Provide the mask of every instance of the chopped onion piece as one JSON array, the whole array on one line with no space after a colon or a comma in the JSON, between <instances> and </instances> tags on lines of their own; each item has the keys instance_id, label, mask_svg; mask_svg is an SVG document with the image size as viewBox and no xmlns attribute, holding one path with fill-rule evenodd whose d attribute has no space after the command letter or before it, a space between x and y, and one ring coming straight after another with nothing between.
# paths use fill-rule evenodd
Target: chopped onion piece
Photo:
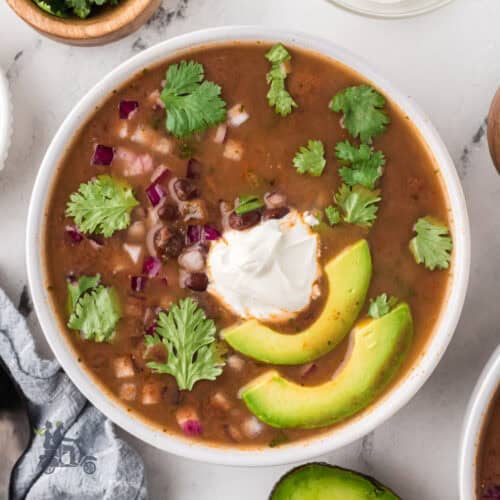
<instances>
[{"instance_id":1,"label":"chopped onion piece","mask_svg":"<svg viewBox=\"0 0 500 500\"><path fill-rule=\"evenodd\" d=\"M72 243L77 244L84 240L84 235L80 232L76 226L72 225L67 225L65 228L65 232L67 236Z\"/></svg>"},{"instance_id":2,"label":"chopped onion piece","mask_svg":"<svg viewBox=\"0 0 500 500\"><path fill-rule=\"evenodd\" d=\"M165 199L166 194L165 190L161 187L161 185L156 182L153 182L146 190L146 192L151 203L155 208L160 202L164 197Z\"/></svg>"},{"instance_id":3,"label":"chopped onion piece","mask_svg":"<svg viewBox=\"0 0 500 500\"><path fill-rule=\"evenodd\" d=\"M119 115L120 119L130 119L137 110L139 106L139 105L138 101L121 100L119 104Z\"/></svg>"},{"instance_id":4,"label":"chopped onion piece","mask_svg":"<svg viewBox=\"0 0 500 500\"><path fill-rule=\"evenodd\" d=\"M176 413L176 419L179 426L187 436L198 436L202 434L202 426L197 414L196 410L190 407L181 407Z\"/></svg>"},{"instance_id":5,"label":"chopped onion piece","mask_svg":"<svg viewBox=\"0 0 500 500\"><path fill-rule=\"evenodd\" d=\"M163 223L160 222L152 226L148 231L146 237L146 247L150 255L156 257L157 253L154 242L154 239L157 231L163 227Z\"/></svg>"},{"instance_id":6,"label":"chopped onion piece","mask_svg":"<svg viewBox=\"0 0 500 500\"><path fill-rule=\"evenodd\" d=\"M135 400L137 392L136 384L134 383L123 383L120 387L119 391L119 395L121 399L128 401L130 401Z\"/></svg>"},{"instance_id":7,"label":"chopped onion piece","mask_svg":"<svg viewBox=\"0 0 500 500\"><path fill-rule=\"evenodd\" d=\"M130 280L131 284L131 287L132 291L136 292L140 292L144 289L147 282L147 277L143 276L131 276Z\"/></svg>"},{"instance_id":8,"label":"chopped onion piece","mask_svg":"<svg viewBox=\"0 0 500 500\"><path fill-rule=\"evenodd\" d=\"M157 167L153 172L153 173L151 177L151 182L154 183L160 183L167 180L170 176L171 172L166 166L162 164Z\"/></svg>"},{"instance_id":9,"label":"chopped onion piece","mask_svg":"<svg viewBox=\"0 0 500 500\"><path fill-rule=\"evenodd\" d=\"M300 372L300 376L303 378L308 376L315 372L317 369L317 364L315 363L308 363L301 368Z\"/></svg>"},{"instance_id":10,"label":"chopped onion piece","mask_svg":"<svg viewBox=\"0 0 500 500\"><path fill-rule=\"evenodd\" d=\"M252 416L245 419L242 425L242 430L245 435L249 438L254 438L260 434L264 429L264 425L256 418Z\"/></svg>"},{"instance_id":11,"label":"chopped onion piece","mask_svg":"<svg viewBox=\"0 0 500 500\"><path fill-rule=\"evenodd\" d=\"M145 259L143 266L143 273L147 275L147 276L151 278L156 277L159 273L161 269L161 262L157 257L151 256Z\"/></svg>"},{"instance_id":12,"label":"chopped onion piece","mask_svg":"<svg viewBox=\"0 0 500 500\"><path fill-rule=\"evenodd\" d=\"M191 248L184 251L178 258L178 262L181 267L190 272L199 272L204 270L205 266L205 259L203 253L197 248Z\"/></svg>"},{"instance_id":13,"label":"chopped onion piece","mask_svg":"<svg viewBox=\"0 0 500 500\"><path fill-rule=\"evenodd\" d=\"M226 361L227 366L234 370L239 371L240 371L244 368L245 362L242 358L234 354L228 357Z\"/></svg>"},{"instance_id":14,"label":"chopped onion piece","mask_svg":"<svg viewBox=\"0 0 500 500\"><path fill-rule=\"evenodd\" d=\"M123 378L134 377L135 373L134 367L131 358L127 356L122 356L114 359L113 362L114 373L117 378Z\"/></svg>"},{"instance_id":15,"label":"chopped onion piece","mask_svg":"<svg viewBox=\"0 0 500 500\"><path fill-rule=\"evenodd\" d=\"M233 140L228 140L226 144L223 152L223 156L228 159L235 161L240 161L242 157L243 153L243 148L240 142Z\"/></svg>"},{"instance_id":16,"label":"chopped onion piece","mask_svg":"<svg viewBox=\"0 0 500 500\"><path fill-rule=\"evenodd\" d=\"M237 104L228 110L227 114L228 120L229 125L233 127L237 127L241 125L246 122L249 118L249 114L245 110L244 106L241 104Z\"/></svg>"},{"instance_id":17,"label":"chopped onion piece","mask_svg":"<svg viewBox=\"0 0 500 500\"><path fill-rule=\"evenodd\" d=\"M200 241L201 237L201 227L198 225L188 225L186 233L186 243L187 245L191 245L196 243Z\"/></svg>"},{"instance_id":18,"label":"chopped onion piece","mask_svg":"<svg viewBox=\"0 0 500 500\"><path fill-rule=\"evenodd\" d=\"M92 165L99 165L108 166L112 163L114 156L114 149L109 146L98 144L95 149L91 162Z\"/></svg>"},{"instance_id":19,"label":"chopped onion piece","mask_svg":"<svg viewBox=\"0 0 500 500\"><path fill-rule=\"evenodd\" d=\"M125 243L124 245L123 243L123 249L127 252L131 259L134 264L136 264L139 260L140 255L142 250L141 246L137 245L133 245Z\"/></svg>"},{"instance_id":20,"label":"chopped onion piece","mask_svg":"<svg viewBox=\"0 0 500 500\"><path fill-rule=\"evenodd\" d=\"M203 232L204 240L209 241L213 241L218 239L221 237L221 233L215 228L214 227L209 225L205 225L203 229Z\"/></svg>"},{"instance_id":21,"label":"chopped onion piece","mask_svg":"<svg viewBox=\"0 0 500 500\"><path fill-rule=\"evenodd\" d=\"M143 405L151 405L160 403L162 394L162 387L156 382L149 382L145 383L142 389L142 396L141 401Z\"/></svg>"},{"instance_id":22,"label":"chopped onion piece","mask_svg":"<svg viewBox=\"0 0 500 500\"><path fill-rule=\"evenodd\" d=\"M225 141L227 133L227 125L224 123L218 126L215 133L214 139L213 139L215 143L221 144Z\"/></svg>"}]
</instances>

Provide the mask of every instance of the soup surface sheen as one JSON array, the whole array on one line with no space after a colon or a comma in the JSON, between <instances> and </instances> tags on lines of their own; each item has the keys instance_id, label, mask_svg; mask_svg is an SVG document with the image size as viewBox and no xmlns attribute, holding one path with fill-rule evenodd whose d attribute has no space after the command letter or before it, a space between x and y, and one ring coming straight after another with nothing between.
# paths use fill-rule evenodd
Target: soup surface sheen
<instances>
[{"instance_id":1,"label":"soup surface sheen","mask_svg":"<svg viewBox=\"0 0 500 500\"><path fill-rule=\"evenodd\" d=\"M226 346L226 363L218 379L198 381L191 390L179 390L174 376L156 373L145 364L151 360L164 361L165 353L158 345L145 357L145 333L154 331L156 314L185 297L192 297L215 322L218 332L242 320L213 293L195 290L207 286L202 282L186 287L186 277L177 258L200 223L223 233L226 228L219 204L227 202L231 211L236 198L254 194L261 199L268 193L280 193L286 197L285 206L305 220L317 219L330 204L341 183L334 145L347 139L359 144L342 126L341 115L328 109L333 96L349 86L368 84L363 77L341 64L312 52L288 46L292 58L285 86L299 106L286 117L279 116L268 103L266 74L271 67L265 57L271 46L259 43L235 43L197 48L141 72L107 98L76 135L61 164L52 190L45 230L47 282L61 326L85 369L103 388L129 410L169 433L184 433L204 442L238 446L272 446L307 438L329 429L277 429L256 419L239 396L240 388L271 368L303 387L316 386L330 380L347 353L349 334L333 350L307 364L274 366L250 358ZM441 310L450 273L446 270L430 270L416 263L408 248L416 219L429 215L449 225L448 209L437 166L423 141L406 116L387 98L384 109L391 119L386 132L374 138L373 147L384 152L386 163L379 185L381 199L376 220L371 228L344 223L331 226L326 222L305 231L318 237L317 257L319 269L351 244L366 238L370 248L374 271L359 319L366 317L370 300L384 292L410 305L415 328L408 354L391 385L397 382L423 352ZM168 67L185 59L203 64L206 79L220 85L228 110L237 104L249 117L238 126L215 127L181 140L165 132L165 112L158 97ZM69 198L80 186L105 173L129 183L139 204L131 213L131 226L108 237L82 235L74 230L75 219L64 214ZM123 312L110 342L84 340L78 331L66 327L68 320L68 281L99 273L102 284L115 289ZM168 181L160 194L168 194L156 210L145 192L164 165L169 170L169 179L186 177L188 163L191 170L188 191L192 186L204 204L203 219L186 221L179 217ZM292 335L315 323L329 294L323 274L312 289L310 304L293 317L271 324L275 330ZM300 175L293 166L294 154L311 139L323 141L326 163L322 176ZM140 284L133 277L144 277L143 262L160 248L171 256L161 259L161 270ZM112 146L115 154L111 165L93 165L91 161L97 144ZM137 101L140 105L125 120L118 115L120 101ZM182 425L187 421L197 421L201 426L191 430ZM304 275L310 281L314 269L314 262ZM214 241L202 242L205 254ZM315 246L307 246L310 256L315 254ZM173 247L165 251L165 237Z\"/></svg>"}]
</instances>

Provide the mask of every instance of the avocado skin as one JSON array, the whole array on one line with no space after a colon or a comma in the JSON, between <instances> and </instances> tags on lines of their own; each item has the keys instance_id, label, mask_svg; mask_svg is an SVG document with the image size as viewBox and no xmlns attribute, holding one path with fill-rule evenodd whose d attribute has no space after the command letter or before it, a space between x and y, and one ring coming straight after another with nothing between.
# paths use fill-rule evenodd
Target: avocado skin
<instances>
[{"instance_id":1,"label":"avocado skin","mask_svg":"<svg viewBox=\"0 0 500 500\"><path fill-rule=\"evenodd\" d=\"M222 333L224 340L235 350L258 361L276 365L294 365L307 363L316 359L331 351L345 338L361 311L366 298L372 275L372 260L367 240L359 240L342 251L325 266L325 275L329 285L328 296L322 312L313 324L304 330L293 335L280 333L254 319L248 320L240 324L225 329Z\"/></svg>"},{"instance_id":2,"label":"avocado skin","mask_svg":"<svg viewBox=\"0 0 500 500\"><path fill-rule=\"evenodd\" d=\"M269 496L269 500L401 500L401 498L392 491L373 478L350 470L324 463L317 462L303 465L293 469L284 475L277 483Z\"/></svg>"},{"instance_id":3,"label":"avocado skin","mask_svg":"<svg viewBox=\"0 0 500 500\"><path fill-rule=\"evenodd\" d=\"M391 312L379 319L364 319L352 330L350 353L333 378L329 381L314 387L305 387L294 383L283 377L275 370L268 371L248 383L241 391L242 398L250 411L262 421L275 428L319 428L339 422L357 413L367 407L387 385L397 371L407 354L413 334L413 323L409 306L405 303L400 303Z\"/></svg>"}]
</instances>

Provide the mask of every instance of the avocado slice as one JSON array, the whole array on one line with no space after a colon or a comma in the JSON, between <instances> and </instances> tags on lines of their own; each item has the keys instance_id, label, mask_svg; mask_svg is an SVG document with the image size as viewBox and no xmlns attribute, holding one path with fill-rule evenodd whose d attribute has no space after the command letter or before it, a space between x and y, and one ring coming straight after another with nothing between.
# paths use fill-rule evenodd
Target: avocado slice
<instances>
[{"instance_id":1,"label":"avocado slice","mask_svg":"<svg viewBox=\"0 0 500 500\"><path fill-rule=\"evenodd\" d=\"M390 500L401 500L395 493L372 478L349 470L323 463L311 463L293 469L281 478L270 495L269 500Z\"/></svg>"},{"instance_id":2,"label":"avocado slice","mask_svg":"<svg viewBox=\"0 0 500 500\"><path fill-rule=\"evenodd\" d=\"M225 329L222 333L223 338L233 349L259 361L271 364L284 365L303 364L318 358L335 348L343 339L352 327L364 304L372 273L372 262L367 240L361 240L345 249L325 266L325 273L328 283L328 297L322 312L316 321L308 328L296 334L286 334L280 333L254 319Z\"/></svg>"},{"instance_id":3,"label":"avocado slice","mask_svg":"<svg viewBox=\"0 0 500 500\"><path fill-rule=\"evenodd\" d=\"M294 383L284 378L275 370L267 371L242 388L241 395L248 408L261 420L271 426L278 428L315 428L335 423L353 415L369 405L388 383L399 367L407 352L411 341L413 330L411 313L408 305L402 302L386 315L378 319L365 319L352 330L350 353L331 381L314 387L305 387Z\"/></svg>"}]
</instances>

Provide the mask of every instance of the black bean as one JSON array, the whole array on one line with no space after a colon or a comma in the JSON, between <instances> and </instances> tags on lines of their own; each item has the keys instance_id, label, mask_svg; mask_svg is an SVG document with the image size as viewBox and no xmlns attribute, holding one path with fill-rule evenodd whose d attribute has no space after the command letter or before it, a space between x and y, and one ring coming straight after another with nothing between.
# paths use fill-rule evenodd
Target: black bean
<instances>
[{"instance_id":1,"label":"black bean","mask_svg":"<svg viewBox=\"0 0 500 500\"><path fill-rule=\"evenodd\" d=\"M190 179L197 179L201 177L201 175L203 168L202 164L197 160L194 158L192 158L188 160L186 172L186 177Z\"/></svg>"},{"instance_id":2,"label":"black bean","mask_svg":"<svg viewBox=\"0 0 500 500\"><path fill-rule=\"evenodd\" d=\"M206 290L208 285L208 276L204 273L192 273L187 276L186 280L185 285L192 290L201 292Z\"/></svg>"},{"instance_id":3,"label":"black bean","mask_svg":"<svg viewBox=\"0 0 500 500\"><path fill-rule=\"evenodd\" d=\"M169 221L173 221L177 220L180 216L180 215L179 211L176 205L166 203L161 207L160 207L158 211L158 216L163 220Z\"/></svg>"},{"instance_id":4,"label":"black bean","mask_svg":"<svg viewBox=\"0 0 500 500\"><path fill-rule=\"evenodd\" d=\"M166 242L163 251L163 256L165 259L172 258L177 258L181 254L184 247L185 237L179 232L175 232Z\"/></svg>"},{"instance_id":5,"label":"black bean","mask_svg":"<svg viewBox=\"0 0 500 500\"><path fill-rule=\"evenodd\" d=\"M173 186L176 196L182 201L186 201L197 197L198 193L196 187L190 180L184 178L180 178L176 180Z\"/></svg>"},{"instance_id":6,"label":"black bean","mask_svg":"<svg viewBox=\"0 0 500 500\"><path fill-rule=\"evenodd\" d=\"M263 218L264 220L275 219L280 219L286 216L289 212L290 211L288 207L275 207L277 208L272 208L266 209L263 213Z\"/></svg>"},{"instance_id":7,"label":"black bean","mask_svg":"<svg viewBox=\"0 0 500 500\"><path fill-rule=\"evenodd\" d=\"M261 216L260 211L255 210L239 215L234 211L230 213L228 222L231 228L237 230L243 230L254 226L258 224L260 220Z\"/></svg>"}]
</instances>

